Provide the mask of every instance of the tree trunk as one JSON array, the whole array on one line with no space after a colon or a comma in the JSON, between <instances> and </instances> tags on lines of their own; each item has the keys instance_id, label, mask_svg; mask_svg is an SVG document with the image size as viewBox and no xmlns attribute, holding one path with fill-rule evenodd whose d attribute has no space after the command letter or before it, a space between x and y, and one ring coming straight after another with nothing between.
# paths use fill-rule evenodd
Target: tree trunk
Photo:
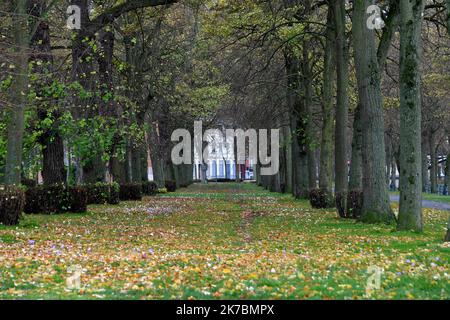
<instances>
[{"instance_id":1,"label":"tree trunk","mask_svg":"<svg viewBox=\"0 0 450 320\"><path fill-rule=\"evenodd\" d=\"M335 190L337 194L346 195L348 187L348 172L347 149L347 134L348 112L348 94L347 90L349 78L348 73L348 52L346 35L345 30L346 21L345 12L345 2L340 0L331 1L334 12L336 36L335 38L336 46L337 83L337 97L336 116L335 139ZM345 211L345 200L343 204ZM343 199L347 198L344 195Z\"/></svg>"},{"instance_id":2,"label":"tree trunk","mask_svg":"<svg viewBox=\"0 0 450 320\"><path fill-rule=\"evenodd\" d=\"M299 64L297 59L290 48L285 51L285 67L287 83L287 89L286 93L288 108L289 109L292 134L291 139L292 161L292 193L296 198L299 197L299 185L301 184L298 172L300 171L300 147L298 141L298 127L296 110L298 109L299 99ZM261 176L261 182L265 187L266 180Z\"/></svg>"},{"instance_id":3,"label":"tree trunk","mask_svg":"<svg viewBox=\"0 0 450 320\"><path fill-rule=\"evenodd\" d=\"M397 170L396 163L394 159L392 159L391 164L391 169L390 184L390 188L392 191L396 191L397 189L397 184L396 186L397 178Z\"/></svg>"},{"instance_id":4,"label":"tree trunk","mask_svg":"<svg viewBox=\"0 0 450 320\"><path fill-rule=\"evenodd\" d=\"M46 135L45 140L39 139L43 146L42 153L43 151L43 166L42 175L44 184L48 185L57 184L61 184L65 183L66 179L66 172L64 162L64 146L62 137L60 136L59 132L54 134L54 136Z\"/></svg>"},{"instance_id":5,"label":"tree trunk","mask_svg":"<svg viewBox=\"0 0 450 320\"><path fill-rule=\"evenodd\" d=\"M393 153L389 139L386 142L386 165L387 165L385 174L386 180L386 184L388 187L389 189L390 181L391 169L391 165L392 153Z\"/></svg>"},{"instance_id":6,"label":"tree trunk","mask_svg":"<svg viewBox=\"0 0 450 320\"><path fill-rule=\"evenodd\" d=\"M293 96L293 109L292 120L293 136L292 140L293 164L293 171L294 177L293 192L296 199L305 199L309 198L309 177L308 172L307 149L306 126L303 118L302 117L304 107L302 106L303 102L299 97L298 88L299 90L298 79L293 79L297 82L292 87L292 89L297 88L297 92L292 92ZM298 76L298 71L290 73L290 77L297 78ZM293 63L298 65L298 61L294 61ZM293 70L299 70L295 66Z\"/></svg>"},{"instance_id":7,"label":"tree trunk","mask_svg":"<svg viewBox=\"0 0 450 320\"><path fill-rule=\"evenodd\" d=\"M12 18L14 43L12 49L14 57L13 66L14 64L14 72L9 95L9 103L8 107L10 109L7 133L7 150L5 168L5 183L8 185L19 185L21 181L22 151L24 124L24 111L25 111L28 74L28 51L29 35L27 31L27 23L26 0L11 1L11 12L14 14Z\"/></svg>"},{"instance_id":8,"label":"tree trunk","mask_svg":"<svg viewBox=\"0 0 450 320\"><path fill-rule=\"evenodd\" d=\"M427 187L429 183L429 171L427 152L426 145L427 147L426 138L427 137L422 136L421 139L422 140L421 147L422 170L422 192L427 192Z\"/></svg>"},{"instance_id":9,"label":"tree trunk","mask_svg":"<svg viewBox=\"0 0 450 320\"><path fill-rule=\"evenodd\" d=\"M408 230L423 231L422 207L421 138L421 83L420 67L421 55L421 36L424 4L424 0L400 0L401 24L400 67L400 110L401 114L400 135L400 160L401 164L400 183L400 203L398 225L398 230Z\"/></svg>"},{"instance_id":10,"label":"tree trunk","mask_svg":"<svg viewBox=\"0 0 450 320\"><path fill-rule=\"evenodd\" d=\"M287 161L285 143L287 140L286 131L282 123L279 127L280 129L280 138L279 163L280 165L279 170L277 174L278 178L278 184L277 188L282 193L286 192L287 174Z\"/></svg>"},{"instance_id":11,"label":"tree trunk","mask_svg":"<svg viewBox=\"0 0 450 320\"><path fill-rule=\"evenodd\" d=\"M320 155L319 188L327 191L328 194L332 194L333 168L333 91L335 68L335 64L333 52L335 45L333 40L335 35L334 30L334 22L333 11L330 7L328 11L324 63L323 78L322 117L323 123Z\"/></svg>"},{"instance_id":12,"label":"tree trunk","mask_svg":"<svg viewBox=\"0 0 450 320\"><path fill-rule=\"evenodd\" d=\"M450 0L446 0L447 14L447 28L449 35L450 33Z\"/></svg>"},{"instance_id":13,"label":"tree trunk","mask_svg":"<svg viewBox=\"0 0 450 320\"><path fill-rule=\"evenodd\" d=\"M438 159L436 149L436 144L435 133L430 130L429 135L429 146L431 163L430 170L430 175L431 193L434 194L438 193L438 182L437 178L438 174Z\"/></svg>"},{"instance_id":14,"label":"tree trunk","mask_svg":"<svg viewBox=\"0 0 450 320\"><path fill-rule=\"evenodd\" d=\"M450 242L450 216L449 219L447 227L447 231L444 241L446 242Z\"/></svg>"},{"instance_id":15,"label":"tree trunk","mask_svg":"<svg viewBox=\"0 0 450 320\"><path fill-rule=\"evenodd\" d=\"M317 188L317 170L315 154L314 141L315 141L312 114L311 110L313 101L312 85L313 77L310 63L309 52L309 43L307 40L303 45L303 60L301 65L302 69L302 76L303 98L302 109L300 115L300 117L305 127L304 141L307 159L308 187L307 191L309 196L309 191Z\"/></svg>"},{"instance_id":16,"label":"tree trunk","mask_svg":"<svg viewBox=\"0 0 450 320\"><path fill-rule=\"evenodd\" d=\"M148 132L149 146L149 150L152 163L153 175L153 179L157 184L159 188L164 188L165 184L164 166L161 152L160 147L158 132L157 123L155 122L152 123L150 118L147 120L151 123L149 126Z\"/></svg>"},{"instance_id":17,"label":"tree trunk","mask_svg":"<svg viewBox=\"0 0 450 320\"><path fill-rule=\"evenodd\" d=\"M446 187L447 193L447 195L450 195L450 149L447 155L445 171L445 178L444 183ZM450 146L450 135L448 138L449 144L449 148Z\"/></svg>"},{"instance_id":18,"label":"tree trunk","mask_svg":"<svg viewBox=\"0 0 450 320\"><path fill-rule=\"evenodd\" d=\"M362 161L362 144L361 107L359 104L355 110L355 114L353 126L353 132L352 149L350 170L349 191L357 190L362 190L363 188L362 184L363 180Z\"/></svg>"},{"instance_id":19,"label":"tree trunk","mask_svg":"<svg viewBox=\"0 0 450 320\"><path fill-rule=\"evenodd\" d=\"M296 198L303 199L308 199L310 187L312 183L310 183L310 175L312 176L308 161L311 156L312 150L310 146L311 141L309 137L310 125L310 114L309 110L311 102L311 80L309 74L310 73L307 59L304 56L303 63L293 55L289 68L289 76L292 77L293 111L293 122L292 127L295 128L293 142L293 149L294 175L296 182L294 189L294 194ZM301 70L303 77L299 76ZM304 47L304 51L308 50ZM303 96L300 95L303 91Z\"/></svg>"},{"instance_id":20,"label":"tree trunk","mask_svg":"<svg viewBox=\"0 0 450 320\"><path fill-rule=\"evenodd\" d=\"M358 85L359 101L361 105L361 114L363 133L363 198L364 196L361 220L368 223L374 223L383 222L390 223L394 218L390 203L388 190L385 180L386 165L383 114L381 88L381 78L375 42L375 31L367 28L367 17L366 10L373 2L369 0L354 0L353 32L356 72Z\"/></svg>"},{"instance_id":21,"label":"tree trunk","mask_svg":"<svg viewBox=\"0 0 450 320\"><path fill-rule=\"evenodd\" d=\"M140 146L135 146L131 148L132 169L132 181L133 183L137 183L142 182L142 174L141 170L142 166L141 159L141 151Z\"/></svg>"},{"instance_id":22,"label":"tree trunk","mask_svg":"<svg viewBox=\"0 0 450 320\"><path fill-rule=\"evenodd\" d=\"M260 185L261 187L262 183L260 172L260 165L258 162L255 167L255 171L256 183L259 187ZM228 177L225 178L228 179Z\"/></svg>"}]
</instances>

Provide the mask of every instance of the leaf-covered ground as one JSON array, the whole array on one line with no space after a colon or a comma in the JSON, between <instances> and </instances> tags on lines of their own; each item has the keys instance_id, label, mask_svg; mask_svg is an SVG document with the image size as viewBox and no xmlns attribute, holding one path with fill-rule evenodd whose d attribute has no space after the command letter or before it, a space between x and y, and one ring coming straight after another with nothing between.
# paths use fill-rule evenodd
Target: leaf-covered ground
<instances>
[{"instance_id":1,"label":"leaf-covered ground","mask_svg":"<svg viewBox=\"0 0 450 320\"><path fill-rule=\"evenodd\" d=\"M270 193L250 184L212 184L208 186L195 185L175 193L145 199L141 202L127 202L117 206L91 206L88 214L80 215L26 216L18 227L0 227L0 298L9 299L252 299L366 299L366 285L370 276L367 268L374 266L385 269L381 276L381 289L372 292L372 298L419 299L450 299L450 248L442 243L447 219L447 212L425 210L426 231L422 234L395 232L393 226L364 224L337 219L334 211L312 210L307 202L293 200L290 196ZM66 283L70 266L82 266L81 285L80 290L68 290Z\"/></svg>"}]
</instances>

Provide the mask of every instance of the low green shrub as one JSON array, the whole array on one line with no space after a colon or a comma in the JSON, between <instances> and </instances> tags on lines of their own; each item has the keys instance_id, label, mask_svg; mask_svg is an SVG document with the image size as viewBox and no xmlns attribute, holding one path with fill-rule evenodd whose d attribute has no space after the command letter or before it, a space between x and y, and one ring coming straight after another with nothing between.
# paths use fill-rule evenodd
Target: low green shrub
<instances>
[{"instance_id":1,"label":"low green shrub","mask_svg":"<svg viewBox=\"0 0 450 320\"><path fill-rule=\"evenodd\" d=\"M218 179L211 178L213 179L208 179L207 182L215 183L213 182L222 183L232 183L236 182L236 179L226 178L216 178ZM200 183L203 181L201 180L193 180L193 183ZM241 182L243 182L243 180L241 179L238 180Z\"/></svg>"},{"instance_id":2,"label":"low green shrub","mask_svg":"<svg viewBox=\"0 0 450 320\"><path fill-rule=\"evenodd\" d=\"M159 188L157 192L159 194L164 194L168 193L168 190L165 188Z\"/></svg>"},{"instance_id":3,"label":"low green shrub","mask_svg":"<svg viewBox=\"0 0 450 320\"><path fill-rule=\"evenodd\" d=\"M165 188L166 188L168 192L175 192L177 188L176 183L176 182L172 180L169 180L165 181Z\"/></svg>"},{"instance_id":4,"label":"low green shrub","mask_svg":"<svg viewBox=\"0 0 450 320\"><path fill-rule=\"evenodd\" d=\"M10 226L18 224L25 205L25 196L24 191L20 188L12 186L0 186L0 223L4 225Z\"/></svg>"},{"instance_id":5,"label":"low green shrub","mask_svg":"<svg viewBox=\"0 0 450 320\"><path fill-rule=\"evenodd\" d=\"M88 204L110 204L115 205L120 203L120 188L119 184L114 182L110 183L99 182L97 183L84 185L87 191L88 200Z\"/></svg>"},{"instance_id":6,"label":"low green shrub","mask_svg":"<svg viewBox=\"0 0 450 320\"><path fill-rule=\"evenodd\" d=\"M147 196L153 196L157 194L158 192L158 185L154 182L152 181L142 182L142 193Z\"/></svg>"},{"instance_id":7,"label":"low green shrub","mask_svg":"<svg viewBox=\"0 0 450 320\"><path fill-rule=\"evenodd\" d=\"M24 211L28 214L39 214L37 213L50 214L68 211L70 204L69 198L68 194L64 185L58 185L40 186L28 188L25 193L25 198L26 198Z\"/></svg>"},{"instance_id":8,"label":"low green shrub","mask_svg":"<svg viewBox=\"0 0 450 320\"><path fill-rule=\"evenodd\" d=\"M120 200L123 201L131 201L142 200L142 184L138 183L128 183L130 184L126 184L120 185Z\"/></svg>"},{"instance_id":9,"label":"low green shrub","mask_svg":"<svg viewBox=\"0 0 450 320\"><path fill-rule=\"evenodd\" d=\"M333 208L335 205L335 203L333 195L328 192L327 190L321 189L314 189L312 190L311 190L309 195L310 203L313 208L318 209Z\"/></svg>"},{"instance_id":10,"label":"low green shrub","mask_svg":"<svg viewBox=\"0 0 450 320\"><path fill-rule=\"evenodd\" d=\"M69 206L67 210L74 213L83 213L87 212L88 199L87 192L86 188L78 186L73 186L75 187L68 187L67 189L69 201Z\"/></svg>"},{"instance_id":11,"label":"low green shrub","mask_svg":"<svg viewBox=\"0 0 450 320\"><path fill-rule=\"evenodd\" d=\"M22 178L21 183L21 185L26 187L28 188L35 187L37 186L37 182L35 180L26 178Z\"/></svg>"},{"instance_id":12,"label":"low green shrub","mask_svg":"<svg viewBox=\"0 0 450 320\"><path fill-rule=\"evenodd\" d=\"M84 186L86 188L88 199L88 204L107 204L110 196L110 184L106 183L99 182L92 184L88 184Z\"/></svg>"},{"instance_id":13,"label":"low green shrub","mask_svg":"<svg viewBox=\"0 0 450 320\"><path fill-rule=\"evenodd\" d=\"M29 188L25 191L25 206L24 211L28 214L50 214L68 212L82 213L87 211L87 207L88 199L86 187L66 187L63 185L52 185L48 186L44 185L45 186L40 186Z\"/></svg>"},{"instance_id":14,"label":"low green shrub","mask_svg":"<svg viewBox=\"0 0 450 320\"><path fill-rule=\"evenodd\" d=\"M114 182L114 183L109 184L109 191L108 204L115 205L119 204L120 202L120 186L119 184Z\"/></svg>"}]
</instances>

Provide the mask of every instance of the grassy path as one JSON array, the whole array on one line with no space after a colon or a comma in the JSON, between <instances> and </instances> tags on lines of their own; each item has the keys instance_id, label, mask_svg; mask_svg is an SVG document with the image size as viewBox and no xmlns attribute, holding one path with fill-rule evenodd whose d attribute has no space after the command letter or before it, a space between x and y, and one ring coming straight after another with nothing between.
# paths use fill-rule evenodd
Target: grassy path
<instances>
[{"instance_id":1,"label":"grassy path","mask_svg":"<svg viewBox=\"0 0 450 320\"><path fill-rule=\"evenodd\" d=\"M307 202L293 200L290 196L270 193L250 184L212 184L207 186L195 185L175 193L145 199L141 202L129 202L116 206L92 206L89 213L82 215L26 216L19 227L10 228L0 227L0 298L113 299L254 299L334 299L365 298L369 266L383 268L380 290L374 291L372 297L408 299L417 298L450 299L450 248L442 243L447 219L447 212L425 209L426 230L423 234L393 232L393 226L379 225L368 225L337 219L334 211L312 210ZM82 267L80 290L69 290L66 285L68 269L74 266Z\"/></svg>"}]
</instances>

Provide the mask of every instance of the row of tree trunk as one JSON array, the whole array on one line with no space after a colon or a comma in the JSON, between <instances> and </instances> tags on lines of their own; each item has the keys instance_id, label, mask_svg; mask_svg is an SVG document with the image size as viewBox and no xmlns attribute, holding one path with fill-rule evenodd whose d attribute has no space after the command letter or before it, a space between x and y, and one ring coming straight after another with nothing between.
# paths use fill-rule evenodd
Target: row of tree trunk
<instances>
[{"instance_id":1,"label":"row of tree trunk","mask_svg":"<svg viewBox=\"0 0 450 320\"><path fill-rule=\"evenodd\" d=\"M308 51L310 47L306 39L302 46L303 55L295 55L288 47L285 51L285 66L287 77L287 98L289 109L290 126L284 129L285 140L292 142L282 149L284 165L279 177L261 178L260 183L275 191L282 189L278 184L292 186L290 190L296 198L307 198L310 190L315 189L318 179L320 188L330 192L332 188L333 168L332 157L333 123L335 127L334 144L334 168L335 194L346 194L350 191L362 190L363 202L361 221L372 223L390 223L396 219L390 206L387 177L387 167L394 180L396 168L400 168L400 213L398 217L398 230L423 230L421 197L422 187L421 106L420 86L421 33L424 5L422 0L391 2L390 10L380 43L377 45L376 32L367 27L367 9L373 2L369 0L354 0L353 23L352 32L359 100L354 119L350 171L348 167L347 134L348 118L348 74L349 62L347 36L345 30L345 1L329 1L329 9L326 34L324 61L322 103L323 121L319 173L318 177L314 151L311 147L314 133L311 128L312 78ZM395 31L399 26L401 36L400 83L401 117L400 154L398 163L387 162L381 86L381 68L384 64ZM333 118L333 89L336 85L336 112ZM432 164L432 185L437 175ZM432 151L432 163L436 161ZM332 75L336 69L336 78ZM290 170L293 176L288 176Z\"/></svg>"}]
</instances>

